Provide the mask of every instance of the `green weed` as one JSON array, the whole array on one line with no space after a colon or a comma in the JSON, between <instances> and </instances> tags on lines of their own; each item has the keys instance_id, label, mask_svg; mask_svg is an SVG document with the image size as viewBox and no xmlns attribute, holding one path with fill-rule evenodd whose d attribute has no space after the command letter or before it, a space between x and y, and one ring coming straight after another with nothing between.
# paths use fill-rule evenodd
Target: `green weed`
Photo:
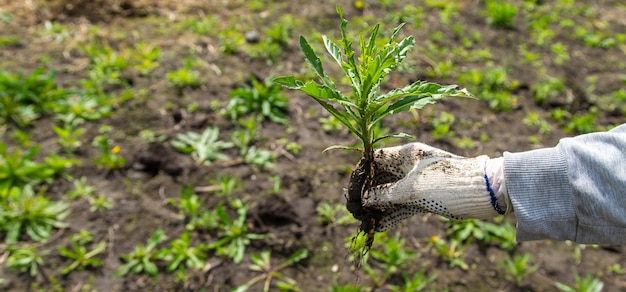
<instances>
[{"instance_id":1,"label":"green weed","mask_svg":"<svg viewBox=\"0 0 626 292\"><path fill-rule=\"evenodd\" d=\"M71 154L75 152L78 148L82 146L82 142L79 138L85 133L86 129L84 128L75 128L68 125L63 127L53 126L52 129L58 136L57 142L62 148L65 152Z\"/></svg>"},{"instance_id":2,"label":"green weed","mask_svg":"<svg viewBox=\"0 0 626 292\"><path fill-rule=\"evenodd\" d=\"M206 258L205 246L201 244L196 246L191 246L191 237L189 231L187 230L182 233L180 237L170 242L169 246L161 249L156 252L154 256L156 258L166 262L166 272L183 271L188 268L201 270L204 266L204 261Z\"/></svg>"},{"instance_id":3,"label":"green weed","mask_svg":"<svg viewBox=\"0 0 626 292\"><path fill-rule=\"evenodd\" d=\"M5 234L5 242L13 244L19 241L20 237L24 234L28 235L33 240L41 242L49 238L54 228L63 228L68 225L61 221L69 215L69 207L66 203L52 201L47 197L38 192L37 195L29 184L20 188L14 187L4 196L5 202L0 205L0 228Z\"/></svg>"},{"instance_id":4,"label":"green weed","mask_svg":"<svg viewBox=\"0 0 626 292\"><path fill-rule=\"evenodd\" d=\"M565 93L565 85L562 80L550 76L546 76L544 79L532 85L531 89L533 93L533 97L536 102L543 105L548 103L555 98L559 97Z\"/></svg>"},{"instance_id":5,"label":"green weed","mask_svg":"<svg viewBox=\"0 0 626 292\"><path fill-rule=\"evenodd\" d=\"M262 81L258 80L254 77L249 77L250 85L246 84L230 92L231 99L222 113L228 116L235 121L247 114L254 113L263 119L268 119L274 122L285 124L287 121L285 115L287 111L287 99L280 91L280 86L272 83L269 79Z\"/></svg>"},{"instance_id":6,"label":"green weed","mask_svg":"<svg viewBox=\"0 0 626 292\"><path fill-rule=\"evenodd\" d=\"M400 65L415 42L414 38L409 36L396 43L395 38L403 25L399 25L395 28L386 44L376 43L381 24L377 24L372 28L370 37L366 40L362 35L360 43L361 52L357 64L356 53L352 48L352 42L345 31L348 22L344 17L343 12L338 5L337 10L340 17L342 38L338 45L323 35L323 42L332 59L339 65L352 88L351 95L344 95L337 89L334 81L327 75L322 66L322 62L304 37L300 37L300 46L307 62L314 70L318 76L321 84L311 80L305 82L297 80L292 76L278 77L274 81L290 89L298 89L309 95L340 121L356 136L363 142L363 150L365 161L371 161L375 144L382 139L392 136L406 137L408 135L394 135L379 137L373 130L373 126L385 117L396 113L413 109L419 109L447 96L466 96L470 95L464 90L457 90L455 86L442 86L437 84L419 81L405 87L392 90L386 93L381 93L381 84L384 80L386 75L395 70ZM338 102L344 109L338 110L332 104ZM351 147L339 146L345 149Z\"/></svg>"},{"instance_id":7,"label":"green weed","mask_svg":"<svg viewBox=\"0 0 626 292\"><path fill-rule=\"evenodd\" d=\"M345 206L342 204L331 204L327 202L321 202L316 209L317 215L316 222L321 225L330 226L349 225L357 222L355 218L349 214L345 212Z\"/></svg>"},{"instance_id":8,"label":"green weed","mask_svg":"<svg viewBox=\"0 0 626 292\"><path fill-rule=\"evenodd\" d=\"M218 227L220 231L218 235L218 240L208 244L207 248L215 250L217 255L227 256L233 260L236 264L240 263L243 259L247 245L249 245L251 240L265 239L266 235L262 234L249 233L246 223L247 213L247 205L238 199L230 203L236 210L237 216L233 221L230 217L222 205L218 205L216 209L218 217Z\"/></svg>"},{"instance_id":9,"label":"green weed","mask_svg":"<svg viewBox=\"0 0 626 292\"><path fill-rule=\"evenodd\" d=\"M65 197L72 200L80 198L88 198L93 195L95 191L94 187L87 184L87 179L84 175L79 179L72 178L71 181L73 185L73 189L71 189L65 193Z\"/></svg>"},{"instance_id":10,"label":"green weed","mask_svg":"<svg viewBox=\"0 0 626 292\"><path fill-rule=\"evenodd\" d=\"M40 149L40 146L29 147L24 154L18 148L9 153L5 144L0 142L0 198L4 198L13 187L21 188L28 184L36 185L51 180L55 175L80 162L74 159L66 159L53 154L45 158L43 163L36 162L35 159Z\"/></svg>"},{"instance_id":11,"label":"green weed","mask_svg":"<svg viewBox=\"0 0 626 292\"><path fill-rule=\"evenodd\" d=\"M260 272L261 274L251 279L243 285L238 287L233 291L241 292L246 291L256 283L263 280L263 287L262 291L266 292L271 291L272 283L274 279L278 280L273 284L279 291L294 291L298 290L298 286L297 281L290 277L281 273L282 270L291 266L307 258L308 256L308 249L300 249L292 254L284 261L273 266L271 259L271 250L264 250L257 254L252 254L251 258L252 264L250 264L249 269L253 271Z\"/></svg>"},{"instance_id":12,"label":"green weed","mask_svg":"<svg viewBox=\"0 0 626 292\"><path fill-rule=\"evenodd\" d=\"M442 140L446 139L453 138L455 134L451 129L451 126L455 123L456 119L454 114L446 112L441 112L438 117L432 119L433 131L432 129L431 134L435 140Z\"/></svg>"},{"instance_id":13,"label":"green weed","mask_svg":"<svg viewBox=\"0 0 626 292\"><path fill-rule=\"evenodd\" d=\"M199 164L210 165L211 161L216 160L223 160L229 157L219 152L225 149L231 148L235 144L219 140L219 130L216 126L212 128L208 128L201 134L194 132L188 132L184 134L178 134L175 140L170 141L173 147L184 153L190 153L192 158Z\"/></svg>"},{"instance_id":14,"label":"green weed","mask_svg":"<svg viewBox=\"0 0 626 292\"><path fill-rule=\"evenodd\" d=\"M573 286L569 286L560 282L555 283L556 288L564 292L601 292L604 286L604 283L597 278L591 273L587 274L584 278L581 278L579 274L575 272L574 277L574 282L575 282Z\"/></svg>"},{"instance_id":15,"label":"green weed","mask_svg":"<svg viewBox=\"0 0 626 292\"><path fill-rule=\"evenodd\" d=\"M507 252L504 259L498 261L499 265L503 267L508 276L512 278L518 286L521 284L523 279L527 276L535 272L539 267L539 265L530 266L529 262L532 258L530 254L527 253L523 255L515 254L512 258Z\"/></svg>"},{"instance_id":16,"label":"green weed","mask_svg":"<svg viewBox=\"0 0 626 292\"><path fill-rule=\"evenodd\" d=\"M515 5L510 3L506 1L496 0L490 0L485 2L485 12L487 16L487 23L491 26L498 28L512 28L514 20L518 13L518 9Z\"/></svg>"},{"instance_id":17,"label":"green weed","mask_svg":"<svg viewBox=\"0 0 626 292\"><path fill-rule=\"evenodd\" d=\"M113 275L116 277L122 277L131 272L134 274L139 274L143 272L154 278L158 275L158 267L152 262L155 258L156 250L155 251L156 246L164 240L164 231L159 229L152 234L145 245L140 244L136 245L133 251L127 254L121 256L121 259L126 262L115 271Z\"/></svg>"},{"instance_id":18,"label":"green weed","mask_svg":"<svg viewBox=\"0 0 626 292\"><path fill-rule=\"evenodd\" d=\"M189 67L184 67L167 73L166 77L169 83L180 91L185 88L197 88L201 85L200 76L200 72Z\"/></svg>"},{"instance_id":19,"label":"green weed","mask_svg":"<svg viewBox=\"0 0 626 292\"><path fill-rule=\"evenodd\" d=\"M441 257L441 259L449 263L450 268L458 267L463 270L467 270L469 266L465 261L464 256L464 252L461 247L461 242L455 239L448 241L437 236L432 236L429 240L433 247L432 251Z\"/></svg>"},{"instance_id":20,"label":"green weed","mask_svg":"<svg viewBox=\"0 0 626 292\"><path fill-rule=\"evenodd\" d=\"M53 112L57 106L56 102L65 98L72 92L59 87L55 83L55 71L46 72L44 68L37 68L29 75L11 73L0 68L0 122L7 124L11 124L21 127L30 126L38 118L42 115L48 113Z\"/></svg>"},{"instance_id":21,"label":"green weed","mask_svg":"<svg viewBox=\"0 0 626 292\"><path fill-rule=\"evenodd\" d=\"M120 153L122 148L118 145L111 146L110 142L110 138L108 137L108 133L102 133L102 134L95 136L91 144L96 147L100 150L100 154L94 160L94 162L97 167L109 170L114 170L122 168L126 164L126 160Z\"/></svg>"},{"instance_id":22,"label":"green weed","mask_svg":"<svg viewBox=\"0 0 626 292\"><path fill-rule=\"evenodd\" d=\"M209 210L205 208L206 202L193 192L193 187L182 187L180 191L178 201L169 198L168 203L174 206L179 210L179 214L187 220L186 229L188 230L194 230L197 228L213 229L218 227L218 216L216 211Z\"/></svg>"},{"instance_id":23,"label":"green weed","mask_svg":"<svg viewBox=\"0 0 626 292\"><path fill-rule=\"evenodd\" d=\"M88 250L86 246L89 243L93 242L92 233L85 231L80 232L82 233L76 234L70 237L70 244L69 248L65 247L58 247L59 253L64 257L73 261L61 270L61 274L65 275L75 270L83 270L89 267L98 267L103 265L102 260L96 257L106 249L107 245L104 241L98 243L92 250Z\"/></svg>"},{"instance_id":24,"label":"green weed","mask_svg":"<svg viewBox=\"0 0 626 292\"><path fill-rule=\"evenodd\" d=\"M159 64L159 60L161 56L161 52L160 48L149 45L144 42L140 42L135 46L136 54L133 55L135 64L132 66L143 76L148 76L154 69L158 68Z\"/></svg>"},{"instance_id":25,"label":"green weed","mask_svg":"<svg viewBox=\"0 0 626 292\"><path fill-rule=\"evenodd\" d=\"M44 265L44 261L43 257L48 254L45 252L39 252L37 246L11 246L6 249L9 253L7 260L7 265L10 269L17 270L24 272L28 271L31 277L35 277L40 273L40 268Z\"/></svg>"}]
</instances>

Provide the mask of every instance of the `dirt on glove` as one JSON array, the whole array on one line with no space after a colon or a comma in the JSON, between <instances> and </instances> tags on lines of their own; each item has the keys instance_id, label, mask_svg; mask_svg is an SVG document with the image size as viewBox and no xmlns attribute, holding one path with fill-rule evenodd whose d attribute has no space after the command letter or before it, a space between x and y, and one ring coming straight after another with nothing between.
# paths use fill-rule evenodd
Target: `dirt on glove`
<instances>
[{"instance_id":1,"label":"dirt on glove","mask_svg":"<svg viewBox=\"0 0 626 292\"><path fill-rule=\"evenodd\" d=\"M356 219L362 221L358 230L367 234L366 243L366 252L372 246L374 239L374 235L383 216L384 212L380 210L367 208L363 207L362 198L365 191L371 187L378 184L375 179L376 169L376 164L362 157L351 174L348 186L348 192L346 197L347 201L346 206L348 210Z\"/></svg>"}]
</instances>

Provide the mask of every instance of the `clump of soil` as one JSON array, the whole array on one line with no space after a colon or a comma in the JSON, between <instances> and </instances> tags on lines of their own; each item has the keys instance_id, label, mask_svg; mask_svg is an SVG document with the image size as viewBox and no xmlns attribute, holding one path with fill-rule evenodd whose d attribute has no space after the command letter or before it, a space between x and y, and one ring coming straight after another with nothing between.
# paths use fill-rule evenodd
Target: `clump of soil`
<instances>
[{"instance_id":1,"label":"clump of soil","mask_svg":"<svg viewBox=\"0 0 626 292\"><path fill-rule=\"evenodd\" d=\"M367 208L363 206L362 198L365 191L366 190L375 185L374 174L377 173L375 168L376 164L365 158L361 158L361 159L351 174L348 186L347 202L346 205L347 209L356 219L361 221L359 228L359 232L363 232L367 234L365 250L368 250L372 246L374 239L374 235L379 226L379 223L384 213L380 210Z\"/></svg>"}]
</instances>

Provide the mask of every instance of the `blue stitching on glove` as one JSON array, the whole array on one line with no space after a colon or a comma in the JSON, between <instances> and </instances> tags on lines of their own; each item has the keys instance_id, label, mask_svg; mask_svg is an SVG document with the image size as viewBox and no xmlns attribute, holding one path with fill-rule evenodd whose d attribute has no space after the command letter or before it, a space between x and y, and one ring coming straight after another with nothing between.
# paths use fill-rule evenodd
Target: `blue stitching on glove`
<instances>
[{"instance_id":1,"label":"blue stitching on glove","mask_svg":"<svg viewBox=\"0 0 626 292\"><path fill-rule=\"evenodd\" d=\"M490 197L490 202L495 211L501 215L505 214L505 211L501 209L498 205L496 196L490 184L487 174L484 175L484 176L486 184L486 188L489 193Z\"/></svg>"}]
</instances>

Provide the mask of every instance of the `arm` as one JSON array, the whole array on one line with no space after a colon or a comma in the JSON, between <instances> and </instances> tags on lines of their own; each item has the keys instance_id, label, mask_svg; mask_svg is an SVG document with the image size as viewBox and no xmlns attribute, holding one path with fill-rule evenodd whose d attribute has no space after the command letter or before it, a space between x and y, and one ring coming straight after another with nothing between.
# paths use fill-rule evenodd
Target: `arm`
<instances>
[{"instance_id":1,"label":"arm","mask_svg":"<svg viewBox=\"0 0 626 292\"><path fill-rule=\"evenodd\" d=\"M505 177L509 195L518 220L517 231L517 240L522 241L550 238L560 240L570 240L582 243L613 244L626 244L626 124L607 132L597 133L562 139L556 147L518 153L505 153L504 158Z\"/></svg>"},{"instance_id":2,"label":"arm","mask_svg":"<svg viewBox=\"0 0 626 292\"><path fill-rule=\"evenodd\" d=\"M484 219L515 210L518 221L518 241L543 239L572 240L582 243L615 244L626 244L626 124L607 132L562 139L556 147L517 153L505 153L504 158L490 159L484 155L473 158L462 157L419 143L413 143L398 147L385 148L375 153L375 163L378 167L373 186L363 193L363 207L373 209L382 210L383 214L379 231L389 228L404 219L421 212L429 212L455 219L477 218ZM383 178L379 184L376 175Z\"/></svg>"}]
</instances>

